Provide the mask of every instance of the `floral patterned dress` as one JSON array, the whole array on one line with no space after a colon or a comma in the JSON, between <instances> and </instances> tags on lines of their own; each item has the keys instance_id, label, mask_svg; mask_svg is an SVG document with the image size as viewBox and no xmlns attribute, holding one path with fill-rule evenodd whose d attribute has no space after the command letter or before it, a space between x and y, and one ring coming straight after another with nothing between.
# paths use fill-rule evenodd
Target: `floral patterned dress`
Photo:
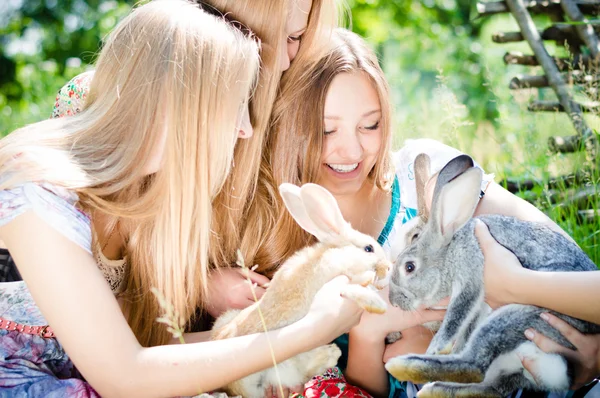
<instances>
[{"instance_id":1,"label":"floral patterned dress","mask_svg":"<svg viewBox=\"0 0 600 398\"><path fill-rule=\"evenodd\" d=\"M0 397L70 397L83 398L99 396L91 386L85 382L57 340L13 331L0 330ZM76 208L77 195L64 189L46 184L36 184L31 183L8 190L0 191L0 226L8 223L21 214L27 211L32 211L51 226L91 254L91 234L89 217ZM0 282L0 317L22 324L34 326L48 325L40 312L23 281Z\"/></svg>"}]
</instances>

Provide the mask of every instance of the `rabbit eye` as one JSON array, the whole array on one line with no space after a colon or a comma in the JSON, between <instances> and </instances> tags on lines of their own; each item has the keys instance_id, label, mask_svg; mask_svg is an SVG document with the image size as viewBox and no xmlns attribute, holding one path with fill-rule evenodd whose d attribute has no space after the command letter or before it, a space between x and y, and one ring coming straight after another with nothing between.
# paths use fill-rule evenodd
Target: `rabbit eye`
<instances>
[{"instance_id":1,"label":"rabbit eye","mask_svg":"<svg viewBox=\"0 0 600 398\"><path fill-rule=\"evenodd\" d=\"M364 251L370 253L374 252L374 250L373 246L369 244L370 245L368 245L364 247Z\"/></svg>"},{"instance_id":2,"label":"rabbit eye","mask_svg":"<svg viewBox=\"0 0 600 398\"><path fill-rule=\"evenodd\" d=\"M409 261L405 263L405 269L406 273L412 273L416 268L416 266L414 262L413 261Z\"/></svg>"},{"instance_id":3,"label":"rabbit eye","mask_svg":"<svg viewBox=\"0 0 600 398\"><path fill-rule=\"evenodd\" d=\"M412 237L411 239L411 243L412 243L419 237L419 233L415 233Z\"/></svg>"}]
</instances>

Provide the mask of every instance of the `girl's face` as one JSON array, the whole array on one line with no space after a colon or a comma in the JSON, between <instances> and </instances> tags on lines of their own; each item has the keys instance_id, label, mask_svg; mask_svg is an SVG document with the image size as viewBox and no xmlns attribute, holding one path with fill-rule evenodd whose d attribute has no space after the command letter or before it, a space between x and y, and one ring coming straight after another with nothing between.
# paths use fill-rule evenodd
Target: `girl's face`
<instances>
[{"instance_id":1,"label":"girl's face","mask_svg":"<svg viewBox=\"0 0 600 398\"><path fill-rule=\"evenodd\" d=\"M305 32L307 28L309 15L312 7L312 0L292 0L290 3L291 8L289 14L286 26L286 35L285 39L288 45L283 47L287 53L282 56L281 71L287 70L298 52L302 36Z\"/></svg>"},{"instance_id":2,"label":"girl's face","mask_svg":"<svg viewBox=\"0 0 600 398\"><path fill-rule=\"evenodd\" d=\"M380 122L382 115L380 102L378 94L368 75L360 72L338 74L333 80L327 93L324 111L324 133L320 175L318 183L326 188L335 195L348 195L357 193L365 183L369 174L374 166L381 147L382 137Z\"/></svg>"}]
</instances>

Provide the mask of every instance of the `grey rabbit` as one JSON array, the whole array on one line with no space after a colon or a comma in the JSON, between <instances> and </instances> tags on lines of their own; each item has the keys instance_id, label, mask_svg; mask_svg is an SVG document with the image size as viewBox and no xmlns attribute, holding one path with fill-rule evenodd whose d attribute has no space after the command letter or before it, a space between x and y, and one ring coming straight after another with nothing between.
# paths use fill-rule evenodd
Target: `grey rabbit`
<instances>
[{"instance_id":1,"label":"grey rabbit","mask_svg":"<svg viewBox=\"0 0 600 398\"><path fill-rule=\"evenodd\" d=\"M445 318L424 355L406 355L392 358L385 367L396 379L426 384L419 393L418 397L503 397L520 388L547 391L567 391L572 383L572 366L563 355L546 353L525 338L524 331L532 327L565 347L574 348L560 333L539 317L542 312L551 312L585 334L600 334L600 326L535 306L514 304L504 306L492 312L484 301L483 264L484 258L474 232L476 221L472 218L479 200L482 172L466 154L454 158L439 172L433 194L430 213L425 204L427 182L430 181L429 157L422 153L415 159L415 175L420 216L407 223L400 238L403 249L396 260L391 274L389 298L392 304L406 310L416 310L420 305L431 306L446 297L451 296ZM485 215L477 218L486 224L492 236L502 245L514 253L524 267L541 272L556 271L590 271L598 269L587 255L569 238L540 224L500 215ZM536 359L533 374L524 369L517 354Z\"/></svg>"}]
</instances>

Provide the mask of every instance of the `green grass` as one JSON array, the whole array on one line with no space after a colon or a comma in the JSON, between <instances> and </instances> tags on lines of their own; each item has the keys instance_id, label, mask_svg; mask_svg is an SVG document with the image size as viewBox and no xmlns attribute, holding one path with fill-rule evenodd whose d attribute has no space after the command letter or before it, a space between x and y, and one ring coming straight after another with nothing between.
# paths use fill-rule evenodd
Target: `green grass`
<instances>
[{"instance_id":1,"label":"green grass","mask_svg":"<svg viewBox=\"0 0 600 398\"><path fill-rule=\"evenodd\" d=\"M497 104L500 116L497 120L470 121L467 110L445 84L445 77L439 77L437 90L428 102L403 104L404 118L396 124L394 142L397 149L406 138L428 137L436 139L455 147L474 157L488 173L495 173L497 183L505 179L533 179L539 183L532 191L517 193L547 214L574 238L596 264L600 264L600 218L596 217L589 220L579 219L577 206L551 203L554 196L573 196L569 188L563 186L549 190L547 184L548 180L553 177L567 174L590 167L591 163L587 161L583 152L571 154L553 154L548 150L547 141L550 136L575 135L575 130L565 113L533 113L526 110L527 103L539 94L535 89L507 94L508 88L499 87L496 98L506 98ZM587 175L582 188L590 189L592 194L588 198L587 208L600 209L596 187L600 176L597 170ZM600 119L595 115L588 114L585 119L594 130L600 128ZM551 95L546 93L546 99Z\"/></svg>"}]
</instances>

